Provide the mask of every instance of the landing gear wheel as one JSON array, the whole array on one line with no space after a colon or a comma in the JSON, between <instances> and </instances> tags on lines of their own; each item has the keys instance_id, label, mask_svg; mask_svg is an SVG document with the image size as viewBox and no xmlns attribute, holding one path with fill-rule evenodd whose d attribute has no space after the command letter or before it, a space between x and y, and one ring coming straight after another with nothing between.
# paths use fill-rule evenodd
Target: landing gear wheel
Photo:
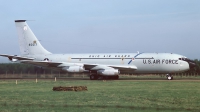
<instances>
[{"instance_id":1,"label":"landing gear wheel","mask_svg":"<svg viewBox=\"0 0 200 112\"><path fill-rule=\"evenodd\" d=\"M90 80L96 80L98 78L94 75L90 75Z\"/></svg>"},{"instance_id":2,"label":"landing gear wheel","mask_svg":"<svg viewBox=\"0 0 200 112\"><path fill-rule=\"evenodd\" d=\"M99 80L103 80L105 78L103 76L99 75L97 79Z\"/></svg>"},{"instance_id":3,"label":"landing gear wheel","mask_svg":"<svg viewBox=\"0 0 200 112\"><path fill-rule=\"evenodd\" d=\"M104 76L103 79L108 80L109 78L109 76Z\"/></svg>"},{"instance_id":4,"label":"landing gear wheel","mask_svg":"<svg viewBox=\"0 0 200 112\"><path fill-rule=\"evenodd\" d=\"M170 76L167 77L168 80L172 80L172 77Z\"/></svg>"},{"instance_id":5,"label":"landing gear wheel","mask_svg":"<svg viewBox=\"0 0 200 112\"><path fill-rule=\"evenodd\" d=\"M167 76L168 81L169 80L173 80L173 76Z\"/></svg>"},{"instance_id":6,"label":"landing gear wheel","mask_svg":"<svg viewBox=\"0 0 200 112\"><path fill-rule=\"evenodd\" d=\"M173 80L173 76L170 74L166 74L167 79L169 80Z\"/></svg>"}]
</instances>

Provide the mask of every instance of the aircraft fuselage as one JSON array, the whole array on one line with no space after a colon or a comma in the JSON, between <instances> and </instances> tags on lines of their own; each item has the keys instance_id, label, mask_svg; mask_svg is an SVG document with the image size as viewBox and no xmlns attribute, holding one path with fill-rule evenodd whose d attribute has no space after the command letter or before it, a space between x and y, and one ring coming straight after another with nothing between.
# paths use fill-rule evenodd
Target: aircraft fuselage
<instances>
[{"instance_id":1,"label":"aircraft fuselage","mask_svg":"<svg viewBox=\"0 0 200 112\"><path fill-rule=\"evenodd\" d=\"M43 61L56 62L75 63L82 63L95 64L112 65L131 66L135 66L138 68L135 70L123 71L120 71L121 75L123 73L174 73L186 71L190 69L188 62L179 59L184 58L184 56L176 54L168 53L143 53L139 54L135 53L97 53L95 54L60 54L40 55L30 55L27 57L32 57L36 58L33 60L38 61Z\"/></svg>"}]
</instances>

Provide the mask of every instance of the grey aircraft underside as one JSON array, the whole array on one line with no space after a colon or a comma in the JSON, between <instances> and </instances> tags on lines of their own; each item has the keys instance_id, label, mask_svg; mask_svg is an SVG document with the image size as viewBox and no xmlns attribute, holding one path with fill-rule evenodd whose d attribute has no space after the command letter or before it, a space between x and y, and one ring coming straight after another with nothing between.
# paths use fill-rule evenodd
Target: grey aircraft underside
<instances>
[{"instance_id":1,"label":"grey aircraft underside","mask_svg":"<svg viewBox=\"0 0 200 112\"><path fill-rule=\"evenodd\" d=\"M194 62L184 56L176 54L170 53L112 53L104 53L72 54L53 54L46 50L40 43L27 24L25 20L15 20L17 30L19 39L19 43L21 56L14 55L0 54L0 56L8 57L11 61L15 62L20 61L18 62L30 64L47 68L50 68L74 73L89 72L91 80L98 79L108 78L119 79L119 74L128 73L139 73L143 74L158 73L166 74L169 80L173 79L171 73L178 73L186 71L190 69L195 66Z\"/></svg>"}]
</instances>

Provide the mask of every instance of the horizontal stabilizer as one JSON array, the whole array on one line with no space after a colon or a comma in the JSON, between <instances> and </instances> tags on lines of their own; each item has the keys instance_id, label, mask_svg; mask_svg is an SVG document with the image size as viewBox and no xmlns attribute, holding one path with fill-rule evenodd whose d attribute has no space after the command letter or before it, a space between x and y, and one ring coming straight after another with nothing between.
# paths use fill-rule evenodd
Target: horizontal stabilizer
<instances>
[{"instance_id":1,"label":"horizontal stabilizer","mask_svg":"<svg viewBox=\"0 0 200 112\"><path fill-rule=\"evenodd\" d=\"M25 57L14 55L0 54L0 56L7 57L10 59L14 59L23 60L33 60L34 58Z\"/></svg>"}]
</instances>

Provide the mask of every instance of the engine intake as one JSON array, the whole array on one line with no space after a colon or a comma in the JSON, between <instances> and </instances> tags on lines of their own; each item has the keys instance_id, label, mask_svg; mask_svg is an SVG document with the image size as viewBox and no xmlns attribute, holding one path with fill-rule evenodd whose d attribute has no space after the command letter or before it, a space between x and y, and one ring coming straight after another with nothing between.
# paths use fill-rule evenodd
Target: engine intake
<instances>
[{"instance_id":1,"label":"engine intake","mask_svg":"<svg viewBox=\"0 0 200 112\"><path fill-rule=\"evenodd\" d=\"M9 60L13 62L17 62L18 60L19 59L12 58L8 58Z\"/></svg>"}]
</instances>

